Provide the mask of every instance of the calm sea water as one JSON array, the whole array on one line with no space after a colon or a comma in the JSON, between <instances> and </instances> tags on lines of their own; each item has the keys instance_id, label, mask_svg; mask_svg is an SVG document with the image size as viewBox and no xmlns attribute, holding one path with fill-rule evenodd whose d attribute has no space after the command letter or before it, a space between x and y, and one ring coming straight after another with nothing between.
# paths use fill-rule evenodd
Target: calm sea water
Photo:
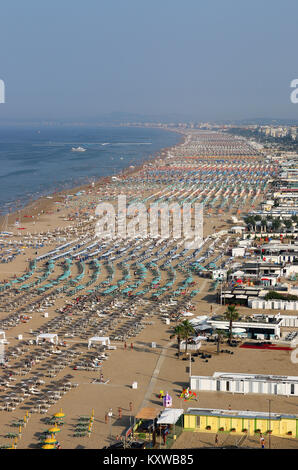
<instances>
[{"instance_id":1,"label":"calm sea water","mask_svg":"<svg viewBox=\"0 0 298 470\"><path fill-rule=\"evenodd\" d=\"M139 164L163 148L174 145L180 141L181 137L176 133L160 129L121 127L102 128L68 127L44 128L0 128L0 215L21 208L29 202L41 196L89 182L100 177L116 174L120 170L129 166ZM73 152L70 148L79 146L86 148L85 152Z\"/></svg>"}]
</instances>

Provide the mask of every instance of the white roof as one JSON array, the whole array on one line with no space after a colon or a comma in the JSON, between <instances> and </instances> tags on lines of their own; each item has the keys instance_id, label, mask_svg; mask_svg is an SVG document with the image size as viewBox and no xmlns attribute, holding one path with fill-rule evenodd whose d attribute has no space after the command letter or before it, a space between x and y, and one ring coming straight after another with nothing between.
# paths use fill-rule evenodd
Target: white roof
<instances>
[{"instance_id":1,"label":"white roof","mask_svg":"<svg viewBox=\"0 0 298 470\"><path fill-rule=\"evenodd\" d=\"M244 271L238 270L239 271L235 271L233 274L234 276L238 275L236 276L242 276L244 273Z\"/></svg>"},{"instance_id":2,"label":"white roof","mask_svg":"<svg viewBox=\"0 0 298 470\"><path fill-rule=\"evenodd\" d=\"M197 325L197 329L201 331L202 331L206 330L211 329L211 325L208 323L209 324L205 323L207 324L201 324Z\"/></svg>"},{"instance_id":3,"label":"white roof","mask_svg":"<svg viewBox=\"0 0 298 470\"><path fill-rule=\"evenodd\" d=\"M204 323L207 318L208 320L208 316L204 315L200 316L198 316L193 319L190 320L190 323L194 324L194 325L202 323Z\"/></svg>"},{"instance_id":4,"label":"white roof","mask_svg":"<svg viewBox=\"0 0 298 470\"><path fill-rule=\"evenodd\" d=\"M182 409L172 409L166 408L161 414L157 421L157 424L174 424L178 421L179 417L183 414L184 410Z\"/></svg>"},{"instance_id":5,"label":"white roof","mask_svg":"<svg viewBox=\"0 0 298 470\"><path fill-rule=\"evenodd\" d=\"M101 337L95 336L91 338L90 337L89 342L95 341L98 342L109 342L109 337Z\"/></svg>"},{"instance_id":6,"label":"white roof","mask_svg":"<svg viewBox=\"0 0 298 470\"><path fill-rule=\"evenodd\" d=\"M41 334L36 337L40 338L52 338L57 337L57 334L43 333L45 334Z\"/></svg>"}]
</instances>

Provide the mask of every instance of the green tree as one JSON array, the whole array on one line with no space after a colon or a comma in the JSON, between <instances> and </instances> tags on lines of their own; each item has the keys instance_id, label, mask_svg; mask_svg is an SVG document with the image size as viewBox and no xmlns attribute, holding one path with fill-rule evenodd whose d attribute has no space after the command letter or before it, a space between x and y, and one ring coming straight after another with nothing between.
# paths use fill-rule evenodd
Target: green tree
<instances>
[{"instance_id":1,"label":"green tree","mask_svg":"<svg viewBox=\"0 0 298 470\"><path fill-rule=\"evenodd\" d=\"M219 354L220 345L223 339L226 335L226 332L223 330L218 329L216 330L215 331L215 332L217 336L217 354Z\"/></svg>"},{"instance_id":2,"label":"green tree","mask_svg":"<svg viewBox=\"0 0 298 470\"><path fill-rule=\"evenodd\" d=\"M175 337L176 337L177 341L178 349L178 359L180 356L180 349L181 341L183 337L184 330L182 324L179 324L175 326L173 334L170 336L170 340L171 339Z\"/></svg>"},{"instance_id":3,"label":"green tree","mask_svg":"<svg viewBox=\"0 0 298 470\"><path fill-rule=\"evenodd\" d=\"M189 320L184 320L181 324L183 331L182 336L186 343L186 346L185 353L187 353L188 339L195 334L195 330L191 323L190 324Z\"/></svg>"},{"instance_id":4,"label":"green tree","mask_svg":"<svg viewBox=\"0 0 298 470\"><path fill-rule=\"evenodd\" d=\"M250 215L245 218L245 222L248 228L250 229L254 228L255 224L255 220L254 216Z\"/></svg>"},{"instance_id":5,"label":"green tree","mask_svg":"<svg viewBox=\"0 0 298 470\"><path fill-rule=\"evenodd\" d=\"M287 229L290 229L292 226L292 220L290 219L285 219L287 220L283 220L285 221L283 222Z\"/></svg>"},{"instance_id":6,"label":"green tree","mask_svg":"<svg viewBox=\"0 0 298 470\"><path fill-rule=\"evenodd\" d=\"M229 305L224 313L225 318L229 321L229 339L231 342L232 338L232 327L233 321L235 321L239 319L239 313L237 310L235 305Z\"/></svg>"},{"instance_id":7,"label":"green tree","mask_svg":"<svg viewBox=\"0 0 298 470\"><path fill-rule=\"evenodd\" d=\"M272 223L272 228L274 231L278 231L279 227L280 229L281 223L280 219L275 218Z\"/></svg>"}]
</instances>

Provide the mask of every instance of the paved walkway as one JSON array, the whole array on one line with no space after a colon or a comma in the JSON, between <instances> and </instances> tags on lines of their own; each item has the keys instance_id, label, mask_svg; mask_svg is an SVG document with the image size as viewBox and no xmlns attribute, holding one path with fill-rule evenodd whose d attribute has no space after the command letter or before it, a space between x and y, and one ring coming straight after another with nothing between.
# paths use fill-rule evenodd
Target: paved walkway
<instances>
[{"instance_id":1,"label":"paved walkway","mask_svg":"<svg viewBox=\"0 0 298 470\"><path fill-rule=\"evenodd\" d=\"M152 391L157 380L160 372L161 367L165 359L167 350L174 344L174 342L170 342L162 349L158 359L154 370L151 378L143 401L139 409L139 410L143 408L144 407L149 405L150 398L152 397Z\"/></svg>"}]
</instances>

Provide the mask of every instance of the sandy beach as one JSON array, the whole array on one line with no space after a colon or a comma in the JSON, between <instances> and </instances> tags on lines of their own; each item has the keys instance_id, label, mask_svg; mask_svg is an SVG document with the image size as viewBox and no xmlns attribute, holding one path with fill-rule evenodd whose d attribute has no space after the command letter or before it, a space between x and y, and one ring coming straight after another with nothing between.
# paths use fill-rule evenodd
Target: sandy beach
<instances>
[{"instance_id":1,"label":"sandy beach","mask_svg":"<svg viewBox=\"0 0 298 470\"><path fill-rule=\"evenodd\" d=\"M215 252L208 257L206 266L228 260L227 248L240 235L227 232L247 211L265 198L267 189L266 183L275 173L274 165L265 165L263 156L253 151L245 142L234 144L233 139L225 155L214 142L202 150L197 141L195 132L185 132L182 141L173 148L166 149L140 166L94 183L40 199L21 211L1 220L2 229L12 234L1 238L3 251L11 249L14 254L11 261L0 265L0 282L4 287L0 293L0 330L4 330L7 342L4 353L8 363L1 370L0 446L11 442L5 435L20 431L11 423L26 419L17 442L17 449L40 448L40 436L49 426L46 421L61 409L65 416L58 438L62 448L100 449L124 435L139 410L146 405L163 409L158 395L160 390L168 391L173 396L173 407L184 408L189 405L178 397L188 382L187 362L177 358L176 340L170 337L183 312L191 310L194 315L207 315L225 312L225 306L217 304L217 291L212 280L199 276L191 270L190 264L195 250L186 250L183 242L145 238L130 240L112 239L99 242L95 236L95 208L99 202L110 202L116 207L118 196L125 193L128 203L139 202L149 208L150 202L204 202L204 243L198 256L208 251L211 242L215 241ZM291 363L289 351L252 350L235 348L233 357L217 353L215 345L208 343L202 347L213 356L207 364L197 357L192 367L195 375L212 375L215 371L287 375L297 375L296 365ZM199 394L197 406L268 411L268 400L265 395L233 395L229 393L205 392ZM184 432L174 444L174 448L211 447L215 436ZM298 414L298 398L273 396L272 411ZM91 432L75 437L78 421L81 416L93 417ZM93 336L109 337L113 350L96 345L88 350L88 340ZM296 439L273 438L273 448L298 448ZM37 334L58 334L58 347L44 342L35 345ZM259 312L240 306L240 314L250 315ZM251 439L246 446L258 447L259 441ZM170 325L165 322L164 311L170 315ZM110 422L105 419L110 408L113 416ZM53 252L43 260L38 258ZM99 383L101 373L105 383ZM135 381L138 388L131 388ZM53 258L52 267L47 264Z\"/></svg>"}]
</instances>

